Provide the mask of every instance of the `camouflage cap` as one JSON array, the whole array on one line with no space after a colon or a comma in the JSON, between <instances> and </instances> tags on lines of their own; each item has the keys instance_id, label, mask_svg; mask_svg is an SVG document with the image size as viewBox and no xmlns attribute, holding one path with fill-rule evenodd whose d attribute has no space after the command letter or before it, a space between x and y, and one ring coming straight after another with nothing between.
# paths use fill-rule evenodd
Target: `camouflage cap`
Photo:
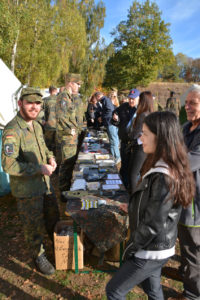
<instances>
[{"instance_id":1,"label":"camouflage cap","mask_svg":"<svg viewBox=\"0 0 200 300\"><path fill-rule=\"evenodd\" d=\"M82 75L73 73L69 73L67 74L66 75L65 80L66 84L68 82L73 82L81 84L84 82L81 80L81 76Z\"/></svg>"},{"instance_id":2,"label":"camouflage cap","mask_svg":"<svg viewBox=\"0 0 200 300\"><path fill-rule=\"evenodd\" d=\"M41 102L41 103L43 102L42 97L43 97L42 93L38 89L31 87L26 87L28 88L23 88L21 92L20 99L25 99L29 102Z\"/></svg>"}]
</instances>

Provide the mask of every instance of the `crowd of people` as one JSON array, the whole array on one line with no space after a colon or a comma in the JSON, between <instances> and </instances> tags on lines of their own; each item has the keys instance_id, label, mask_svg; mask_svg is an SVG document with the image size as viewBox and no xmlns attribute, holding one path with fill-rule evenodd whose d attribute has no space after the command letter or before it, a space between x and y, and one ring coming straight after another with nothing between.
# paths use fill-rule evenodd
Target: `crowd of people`
<instances>
[{"instance_id":1,"label":"crowd of people","mask_svg":"<svg viewBox=\"0 0 200 300\"><path fill-rule=\"evenodd\" d=\"M171 92L164 111L155 111L154 95L149 91L140 92L137 88L132 88L127 95L118 96L117 88L111 88L107 96L101 91L96 92L91 96L86 109L79 91L82 82L80 74L66 74L65 86L59 90L54 86L49 87L49 96L44 98L39 90L31 87L23 88L18 102L19 110L15 118L6 125L3 135L2 165L4 169L10 176L10 183L12 194L16 197L18 210L24 229L25 240L29 246L29 250L39 271L47 275L53 274L56 270L46 257L43 240L46 231L53 240L53 230L56 223L59 219L59 211L56 196L50 181L50 176L56 171L59 179L60 200L65 201L62 192L70 189L73 170L84 136L83 126L85 120L88 127L97 130L104 128L107 133L110 144L110 151L117 165L121 166L120 173L123 183L130 195L129 206L121 205L121 209L129 214L130 237L123 255L124 263L116 273L106 287L107 299L125 299L127 292L140 282L149 299L164 299L160 280L162 267L175 252L175 244L178 233L181 255L180 273L182 277L184 290L178 299L200 299L200 182L200 86L194 85L189 88L185 95L185 108L188 122L182 128L179 123L180 101L176 99L175 93ZM42 107L44 116L38 116Z\"/></svg>"}]
</instances>

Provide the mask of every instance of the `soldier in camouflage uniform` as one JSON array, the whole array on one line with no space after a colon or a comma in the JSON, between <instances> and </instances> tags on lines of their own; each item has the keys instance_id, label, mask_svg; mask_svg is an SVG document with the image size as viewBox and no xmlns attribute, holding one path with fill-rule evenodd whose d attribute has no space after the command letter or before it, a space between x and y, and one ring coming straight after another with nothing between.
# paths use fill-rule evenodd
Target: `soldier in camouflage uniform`
<instances>
[{"instance_id":1,"label":"soldier in camouflage uniform","mask_svg":"<svg viewBox=\"0 0 200 300\"><path fill-rule=\"evenodd\" d=\"M32 255L39 270L43 273L49 275L54 273L55 269L45 256L45 251L43 245L44 236L47 231L52 239L54 226L59 219L59 212L55 195L51 189L49 176L52 174L57 166L52 152L46 147L41 126L35 120L40 110L42 102L42 94L37 90L33 88L24 88L21 93L20 99L18 103L20 110L17 114L6 126L3 133L2 164L4 171L10 174L10 181L11 191L17 200L17 207L23 226L25 239L29 246Z\"/></svg>"},{"instance_id":2,"label":"soldier in camouflage uniform","mask_svg":"<svg viewBox=\"0 0 200 300\"><path fill-rule=\"evenodd\" d=\"M170 94L170 98L167 99L166 106L166 110L167 110L171 111L175 113L178 118L179 116L179 115L181 107L180 100L175 97L173 96L175 96L175 92L171 91Z\"/></svg>"},{"instance_id":3,"label":"soldier in camouflage uniform","mask_svg":"<svg viewBox=\"0 0 200 300\"><path fill-rule=\"evenodd\" d=\"M49 89L50 96L43 98L44 104L44 113L45 123L44 127L45 131L44 135L46 144L49 150L51 150L53 153L55 157L56 155L56 111L55 113L57 94L57 88L53 86L50 86Z\"/></svg>"},{"instance_id":4,"label":"soldier in camouflage uniform","mask_svg":"<svg viewBox=\"0 0 200 300\"><path fill-rule=\"evenodd\" d=\"M85 111L85 106L83 100L81 96L78 92L78 90L76 90L73 94L72 96L75 107L76 117L77 122L78 126L78 136L77 153L77 157L81 146L83 142L83 140L85 136L85 130L83 129L84 123ZM80 82L78 84L79 88L82 82L80 79Z\"/></svg>"},{"instance_id":5,"label":"soldier in camouflage uniform","mask_svg":"<svg viewBox=\"0 0 200 300\"><path fill-rule=\"evenodd\" d=\"M72 96L73 93L78 92L79 85L80 79L80 74L68 74L66 77L66 83L64 91L60 93L57 97L56 110L56 124L57 128L56 137L61 145L62 160L59 171L59 187L61 192L65 191L70 189L73 169L76 161L77 144L78 130L78 122L77 124L75 105ZM65 200L61 193L61 199Z\"/></svg>"}]
</instances>

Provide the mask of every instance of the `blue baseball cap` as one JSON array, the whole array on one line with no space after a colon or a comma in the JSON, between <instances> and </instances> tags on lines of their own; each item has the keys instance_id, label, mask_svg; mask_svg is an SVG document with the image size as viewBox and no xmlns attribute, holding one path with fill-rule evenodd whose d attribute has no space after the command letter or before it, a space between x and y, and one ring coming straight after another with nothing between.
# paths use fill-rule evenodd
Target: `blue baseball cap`
<instances>
[{"instance_id":1,"label":"blue baseball cap","mask_svg":"<svg viewBox=\"0 0 200 300\"><path fill-rule=\"evenodd\" d=\"M131 89L128 95L128 98L130 98L134 99L138 97L139 97L140 93L140 91L136 89Z\"/></svg>"}]
</instances>

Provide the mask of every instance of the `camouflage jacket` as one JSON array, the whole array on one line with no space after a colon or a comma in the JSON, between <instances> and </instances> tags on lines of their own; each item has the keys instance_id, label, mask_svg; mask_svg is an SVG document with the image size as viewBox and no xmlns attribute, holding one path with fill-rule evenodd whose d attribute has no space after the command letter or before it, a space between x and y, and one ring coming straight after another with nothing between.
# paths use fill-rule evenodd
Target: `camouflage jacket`
<instances>
[{"instance_id":1,"label":"camouflage jacket","mask_svg":"<svg viewBox=\"0 0 200 300\"><path fill-rule=\"evenodd\" d=\"M83 101L80 95L78 93L77 95L73 95L73 101L75 106L76 118L79 129L79 130L83 130L82 129L84 122L84 117L85 111Z\"/></svg>"},{"instance_id":2,"label":"camouflage jacket","mask_svg":"<svg viewBox=\"0 0 200 300\"><path fill-rule=\"evenodd\" d=\"M73 101L71 96L66 89L64 91L57 96L56 109L56 129L58 133L66 136L66 135L70 136L71 134L71 129L78 129L78 124L77 124L75 108Z\"/></svg>"},{"instance_id":3,"label":"camouflage jacket","mask_svg":"<svg viewBox=\"0 0 200 300\"><path fill-rule=\"evenodd\" d=\"M53 157L53 153L48 150L44 141L42 129L40 125L35 121L33 121L33 126L34 130L31 130L29 126L18 112L17 116L8 123L4 129L2 141L3 142L2 149L2 166L5 172L7 172L10 176L10 183L12 194L16 197L32 197L41 195L50 189L50 178L41 174L41 165L46 164L49 158Z\"/></svg>"},{"instance_id":4,"label":"camouflage jacket","mask_svg":"<svg viewBox=\"0 0 200 300\"><path fill-rule=\"evenodd\" d=\"M57 97L56 95L52 95L52 96L47 97L43 99L44 101L44 110L45 126L45 130L56 130L56 103Z\"/></svg>"}]
</instances>

